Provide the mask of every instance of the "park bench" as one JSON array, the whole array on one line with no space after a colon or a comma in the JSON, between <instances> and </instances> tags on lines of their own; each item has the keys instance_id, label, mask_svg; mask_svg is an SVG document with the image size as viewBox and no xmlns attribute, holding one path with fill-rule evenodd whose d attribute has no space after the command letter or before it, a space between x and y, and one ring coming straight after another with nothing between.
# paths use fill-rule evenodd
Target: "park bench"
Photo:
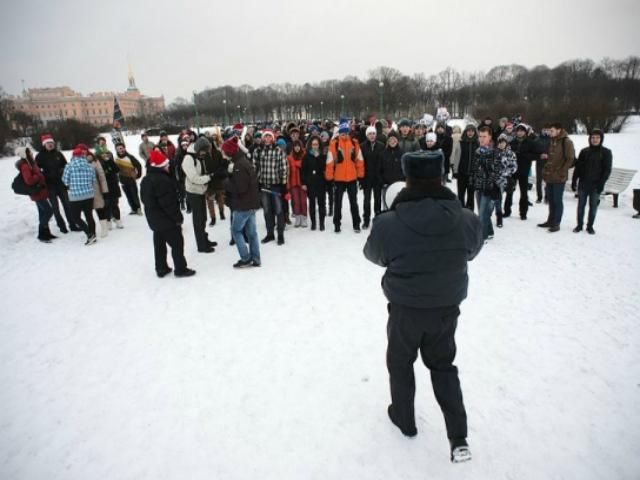
<instances>
[{"instance_id":1,"label":"park bench","mask_svg":"<svg viewBox=\"0 0 640 480\"><path fill-rule=\"evenodd\" d=\"M618 168L612 168L611 174L605 185L602 196L611 195L613 196L613 204L614 208L618 208L618 199L619 195L628 188L634 176L638 170ZM565 190L570 192L572 191L571 184L571 180L573 176L573 168L568 171L568 180L565 185Z\"/></svg>"}]
</instances>

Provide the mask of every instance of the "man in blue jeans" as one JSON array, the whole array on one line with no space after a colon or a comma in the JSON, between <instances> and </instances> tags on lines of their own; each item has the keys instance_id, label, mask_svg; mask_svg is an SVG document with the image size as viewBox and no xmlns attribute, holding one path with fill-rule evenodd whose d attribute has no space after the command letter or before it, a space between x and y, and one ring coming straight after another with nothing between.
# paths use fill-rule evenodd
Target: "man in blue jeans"
<instances>
[{"instance_id":1,"label":"man in blue jeans","mask_svg":"<svg viewBox=\"0 0 640 480\"><path fill-rule=\"evenodd\" d=\"M563 213L563 196L566 182L568 178L568 171L571 167L575 159L575 152L573 143L569 138L561 123L555 122L550 127L549 132L551 137L547 160L543 170L543 178L546 183L546 188L549 205L549 212L547 221L537 226L546 229L551 233L559 231Z\"/></svg>"},{"instance_id":2,"label":"man in blue jeans","mask_svg":"<svg viewBox=\"0 0 640 480\"><path fill-rule=\"evenodd\" d=\"M587 225L587 232L592 235L596 233L593 227L600 199L600 195L604 189L605 184L611 174L612 164L612 154L610 150L602 145L604 138L603 131L594 128L589 137L589 146L581 150L577 160L572 181L572 189L578 191L577 225L572 232L577 233L582 232L586 202L589 201L589 211Z\"/></svg>"},{"instance_id":3,"label":"man in blue jeans","mask_svg":"<svg viewBox=\"0 0 640 480\"><path fill-rule=\"evenodd\" d=\"M223 143L221 150L224 158L230 160L229 170L231 175L227 183L227 190L232 194L233 202L232 235L241 259L233 265L234 268L259 267L261 263L258 235L257 235L255 214L260 205L257 176L254 168L239 148L238 138L234 136ZM245 235L249 238L249 248L245 239ZM215 171L212 175L216 175Z\"/></svg>"},{"instance_id":4,"label":"man in blue jeans","mask_svg":"<svg viewBox=\"0 0 640 480\"><path fill-rule=\"evenodd\" d=\"M479 146L474 155L472 178L472 184L475 191L477 201L479 208L479 215L483 228L483 237L485 241L494 237L494 232L491 217L496 199L500 197L500 189L499 184L501 176L500 164L496 158L495 151L491 146L492 140L492 130L487 126L482 126L479 131Z\"/></svg>"}]
</instances>

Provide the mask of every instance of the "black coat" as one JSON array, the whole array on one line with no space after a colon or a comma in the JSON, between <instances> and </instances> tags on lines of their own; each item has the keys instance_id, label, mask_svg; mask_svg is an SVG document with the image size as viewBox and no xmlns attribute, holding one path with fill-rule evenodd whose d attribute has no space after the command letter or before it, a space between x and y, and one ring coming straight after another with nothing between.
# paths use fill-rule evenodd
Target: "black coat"
<instances>
[{"instance_id":1,"label":"black coat","mask_svg":"<svg viewBox=\"0 0 640 480\"><path fill-rule=\"evenodd\" d=\"M109 160L104 160L100 157L100 162L102 167L105 174L106 179L108 188L108 192L104 194L105 198L117 198L121 196L120 182L118 176L119 168L113 159L113 156L111 155Z\"/></svg>"},{"instance_id":2,"label":"black coat","mask_svg":"<svg viewBox=\"0 0 640 480\"><path fill-rule=\"evenodd\" d=\"M517 177L526 177L528 176L532 161L538 159L540 148L535 139L525 137L521 140L516 137L510 144L511 150L516 154L517 158L518 168L515 175Z\"/></svg>"},{"instance_id":3,"label":"black coat","mask_svg":"<svg viewBox=\"0 0 640 480\"><path fill-rule=\"evenodd\" d=\"M476 134L471 140L464 133L460 141L460 160L457 173L468 176L472 175L473 167L473 161L475 153L479 146Z\"/></svg>"},{"instance_id":4,"label":"black coat","mask_svg":"<svg viewBox=\"0 0 640 480\"><path fill-rule=\"evenodd\" d=\"M211 155L207 155L205 158L205 169L207 173L212 173L216 174L215 176L209 184L209 189L212 191L224 190L225 186L225 180L227 177L227 170L229 162L224 159L221 151L214 147L213 146Z\"/></svg>"},{"instance_id":5,"label":"black coat","mask_svg":"<svg viewBox=\"0 0 640 480\"><path fill-rule=\"evenodd\" d=\"M373 144L367 140L366 140L360 144L360 145L365 164L365 179L368 186L383 186L383 180L382 173L383 153L386 147L380 142L376 140Z\"/></svg>"},{"instance_id":6,"label":"black coat","mask_svg":"<svg viewBox=\"0 0 640 480\"><path fill-rule=\"evenodd\" d=\"M401 166L401 158L404 152L402 150L399 145L393 149L389 146L386 147L383 153L382 170L383 185L388 185L400 181L404 181L405 178Z\"/></svg>"},{"instance_id":7,"label":"black coat","mask_svg":"<svg viewBox=\"0 0 640 480\"><path fill-rule=\"evenodd\" d=\"M324 153L320 153L316 158L309 150L302 159L301 176L301 180L302 184L307 186L308 190L315 193L321 193L325 191L326 187L326 181L324 175L327 155Z\"/></svg>"},{"instance_id":8,"label":"black coat","mask_svg":"<svg viewBox=\"0 0 640 480\"><path fill-rule=\"evenodd\" d=\"M448 162L450 158L452 152L453 144L453 140L451 136L445 133L437 135L437 140L439 148L442 149L446 162Z\"/></svg>"},{"instance_id":9,"label":"black coat","mask_svg":"<svg viewBox=\"0 0 640 480\"><path fill-rule=\"evenodd\" d=\"M255 169L251 163L241 150L232 157L233 167L233 172L227 181L227 190L232 194L232 203L234 211L244 211L258 209L260 205L259 185Z\"/></svg>"},{"instance_id":10,"label":"black coat","mask_svg":"<svg viewBox=\"0 0 640 480\"><path fill-rule=\"evenodd\" d=\"M44 175L46 184L48 189L54 191L61 191L66 189L62 181L62 174L67 163L66 159L62 153L56 149L49 151L45 149L36 154L35 160Z\"/></svg>"},{"instance_id":11,"label":"black coat","mask_svg":"<svg viewBox=\"0 0 640 480\"><path fill-rule=\"evenodd\" d=\"M370 235L364 248L364 255L370 261L387 269L382 280L382 288L389 302L416 308L433 308L458 305L466 298L468 285L467 263L478 254L483 244L482 225L478 217L471 211L462 207L455 194L446 188L438 185L423 191L413 191L406 188L399 193L390 210L375 217Z\"/></svg>"},{"instance_id":12,"label":"black coat","mask_svg":"<svg viewBox=\"0 0 640 480\"><path fill-rule=\"evenodd\" d=\"M182 224L183 219L178 200L176 180L167 172L162 169L151 167L141 182L141 198L144 205L145 215L150 228L154 231L163 231L175 228Z\"/></svg>"},{"instance_id":13,"label":"black coat","mask_svg":"<svg viewBox=\"0 0 640 480\"><path fill-rule=\"evenodd\" d=\"M590 146L581 150L575 165L572 181L573 186L579 181L579 188L587 190L596 188L598 192L603 192L605 184L611 174L612 164L612 152L608 148L601 146Z\"/></svg>"}]
</instances>

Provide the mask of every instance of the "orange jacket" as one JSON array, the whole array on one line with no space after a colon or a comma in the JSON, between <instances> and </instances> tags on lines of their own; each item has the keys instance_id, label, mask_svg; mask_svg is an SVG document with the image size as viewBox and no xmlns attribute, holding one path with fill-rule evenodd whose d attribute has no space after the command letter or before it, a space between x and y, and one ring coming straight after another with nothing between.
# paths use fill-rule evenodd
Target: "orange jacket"
<instances>
[{"instance_id":1,"label":"orange jacket","mask_svg":"<svg viewBox=\"0 0 640 480\"><path fill-rule=\"evenodd\" d=\"M304 158L305 152L304 150L301 150L301 156L297 160L293 153L289 154L287 158L289 167L289 172L287 184L287 188L290 189L293 187L302 187L301 176L302 159Z\"/></svg>"},{"instance_id":2,"label":"orange jacket","mask_svg":"<svg viewBox=\"0 0 640 480\"><path fill-rule=\"evenodd\" d=\"M325 174L326 181L349 182L364 178L365 172L364 160L358 142L348 137L344 138L340 136L330 142L327 155ZM338 154L338 148L342 153L342 160L340 161ZM354 150L353 161L352 158L352 150Z\"/></svg>"}]
</instances>

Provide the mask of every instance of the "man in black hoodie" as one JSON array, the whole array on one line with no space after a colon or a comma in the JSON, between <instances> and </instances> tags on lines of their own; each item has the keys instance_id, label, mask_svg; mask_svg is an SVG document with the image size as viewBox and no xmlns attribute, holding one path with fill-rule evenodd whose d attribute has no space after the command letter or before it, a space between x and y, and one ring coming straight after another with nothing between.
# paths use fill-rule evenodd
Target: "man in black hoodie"
<instances>
[{"instance_id":1,"label":"man in black hoodie","mask_svg":"<svg viewBox=\"0 0 640 480\"><path fill-rule=\"evenodd\" d=\"M58 198L62 204L69 227L73 231L81 231L81 229L73 223L68 200L66 187L62 181L62 174L67 163L64 156L56 147L53 137L49 134L43 134L41 138L43 149L36 155L35 160L45 177L46 184L49 194L49 198L58 227L62 233L68 233L67 226L60 210Z\"/></svg>"},{"instance_id":2,"label":"man in black hoodie","mask_svg":"<svg viewBox=\"0 0 640 480\"><path fill-rule=\"evenodd\" d=\"M152 150L149 157L147 174L141 182L141 195L144 206L146 219L153 234L155 265L157 276L162 278L172 271L166 260L167 251L166 244L171 247L176 277L186 277L194 275L195 271L188 268L184 254L184 241L181 229L183 218L179 206L176 181L169 172L170 161L161 151Z\"/></svg>"},{"instance_id":3,"label":"man in black hoodie","mask_svg":"<svg viewBox=\"0 0 640 480\"><path fill-rule=\"evenodd\" d=\"M520 190L519 211L521 220L526 220L529 206L528 193L528 177L532 162L539 156L538 147L535 140L528 137L528 130L527 126L523 124L519 124L516 128L516 138L511 141L510 146L512 151L516 154L518 166L515 177ZM513 182L507 189L504 207L504 217L510 217L515 186Z\"/></svg>"},{"instance_id":4,"label":"man in black hoodie","mask_svg":"<svg viewBox=\"0 0 640 480\"><path fill-rule=\"evenodd\" d=\"M376 217L381 211L382 185L383 187L382 172L383 153L385 149L384 143L377 141L377 132L375 128L371 126L366 128L366 140L360 144L365 164L365 178L360 182L364 191L364 202L363 229L368 229L370 224L371 214L371 197L373 192L374 210Z\"/></svg>"},{"instance_id":5,"label":"man in black hoodie","mask_svg":"<svg viewBox=\"0 0 640 480\"><path fill-rule=\"evenodd\" d=\"M390 209L374 219L372 230L364 249L364 255L369 261L386 268L381 285L389 302L387 307L389 315L387 327L388 341L387 358L392 402L388 409L389 418L405 436L413 437L417 434L414 410L415 383L413 365L419 351L425 364L430 371L434 393L444 415L451 451L451 460L455 462L471 459L467 441L467 421L457 369L453 364L456 352L454 337L459 313L459 304L466 298L468 285L467 262L476 257L483 245L482 226L477 216L461 206L455 194L442 185L443 158L440 153L421 151L403 155L402 166L408 185L398 194Z\"/></svg>"},{"instance_id":6,"label":"man in black hoodie","mask_svg":"<svg viewBox=\"0 0 640 480\"><path fill-rule=\"evenodd\" d=\"M593 227L599 202L599 198L611 173L612 165L612 154L611 150L603 146L604 134L600 129L594 129L589 135L589 146L581 150L575 165L572 181L572 188L575 192L577 186L578 193L577 224L573 231L577 233L582 231L586 204L589 200L589 210L587 228L588 234L595 234Z\"/></svg>"}]
</instances>

